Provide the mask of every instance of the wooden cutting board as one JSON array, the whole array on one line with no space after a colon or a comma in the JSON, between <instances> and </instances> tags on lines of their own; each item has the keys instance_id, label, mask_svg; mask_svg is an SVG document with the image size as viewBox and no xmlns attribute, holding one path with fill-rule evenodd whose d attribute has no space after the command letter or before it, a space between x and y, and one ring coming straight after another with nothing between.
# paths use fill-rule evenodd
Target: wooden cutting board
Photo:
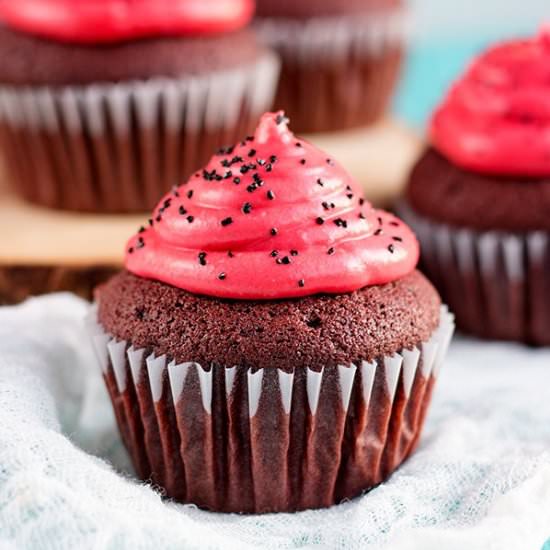
<instances>
[{"instance_id":1,"label":"wooden cutting board","mask_svg":"<svg viewBox=\"0 0 550 550\"><path fill-rule=\"evenodd\" d=\"M9 190L7 181L0 188L0 299L0 303L20 301L28 296L52 291L71 290L89 299L94 287L121 267L125 242L148 217L148 212L141 215L94 215L54 211L25 203ZM313 135L306 137L339 161L363 184L367 197L376 205L389 207L402 190L409 170L422 149L422 142L415 134L395 121L387 120L369 129L349 131L337 134Z\"/></svg>"}]
</instances>

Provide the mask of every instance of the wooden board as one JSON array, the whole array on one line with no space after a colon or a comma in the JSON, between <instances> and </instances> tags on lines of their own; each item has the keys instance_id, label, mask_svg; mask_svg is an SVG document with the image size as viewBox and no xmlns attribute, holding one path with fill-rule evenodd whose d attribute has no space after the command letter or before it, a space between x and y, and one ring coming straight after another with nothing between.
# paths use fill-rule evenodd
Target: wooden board
<instances>
[{"instance_id":1,"label":"wooden board","mask_svg":"<svg viewBox=\"0 0 550 550\"><path fill-rule=\"evenodd\" d=\"M80 290L80 295L89 296L91 286L121 266L126 240L149 218L149 213L119 216L78 214L48 210L24 202L5 189L0 191L0 301L19 300L27 295L54 290ZM327 135L305 136L340 162L363 184L367 196L375 205L388 206L400 194L410 168L422 148L422 141L410 131L394 121L387 120L372 128Z\"/></svg>"}]
</instances>

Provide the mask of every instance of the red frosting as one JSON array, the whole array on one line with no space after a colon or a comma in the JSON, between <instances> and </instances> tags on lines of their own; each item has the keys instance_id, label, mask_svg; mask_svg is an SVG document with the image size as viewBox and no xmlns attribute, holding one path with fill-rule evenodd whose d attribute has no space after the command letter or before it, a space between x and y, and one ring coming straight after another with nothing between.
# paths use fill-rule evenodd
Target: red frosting
<instances>
[{"instance_id":1,"label":"red frosting","mask_svg":"<svg viewBox=\"0 0 550 550\"><path fill-rule=\"evenodd\" d=\"M22 31L62 41L82 43L106 43L151 36L208 34L234 31L243 27L249 22L253 14L254 6L253 0L0 0L0 18L8 25Z\"/></svg>"},{"instance_id":2,"label":"red frosting","mask_svg":"<svg viewBox=\"0 0 550 550\"><path fill-rule=\"evenodd\" d=\"M432 122L431 133L433 143L443 154L456 164L466 169L487 174L544 177L550 175L550 34L546 29L536 38L505 43L491 49L475 60L461 80L454 85L444 102L435 114Z\"/></svg>"},{"instance_id":3,"label":"red frosting","mask_svg":"<svg viewBox=\"0 0 550 550\"><path fill-rule=\"evenodd\" d=\"M264 115L255 135L247 138L237 146L221 150L204 169L162 199L147 227L129 241L126 258L126 268L137 275L162 281L194 293L226 298L251 299L277 299L321 293L344 293L370 285L387 283L403 277L415 268L419 253L417 240L409 228L391 214L373 209L364 199L361 188L351 176L323 153L305 141L297 140L288 129L284 116L280 113Z\"/></svg>"}]
</instances>

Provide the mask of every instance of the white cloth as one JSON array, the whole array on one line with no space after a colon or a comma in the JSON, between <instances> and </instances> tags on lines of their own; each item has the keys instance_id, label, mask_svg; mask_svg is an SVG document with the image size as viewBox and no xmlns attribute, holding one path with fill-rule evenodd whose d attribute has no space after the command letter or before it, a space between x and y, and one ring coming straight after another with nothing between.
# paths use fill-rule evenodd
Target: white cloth
<instances>
[{"instance_id":1,"label":"white cloth","mask_svg":"<svg viewBox=\"0 0 550 550\"><path fill-rule=\"evenodd\" d=\"M419 450L389 481L362 498L325 510L288 515L246 516L210 514L195 508L163 502L154 490L133 480L129 472L127 458L117 434L107 396L84 331L83 319L88 304L66 294L34 299L18 307L0 309L0 549L192 549L311 548L334 549L476 549L539 550L550 536L550 350L531 350L516 345L484 344L462 338L455 341L437 386L433 405Z\"/></svg>"}]
</instances>

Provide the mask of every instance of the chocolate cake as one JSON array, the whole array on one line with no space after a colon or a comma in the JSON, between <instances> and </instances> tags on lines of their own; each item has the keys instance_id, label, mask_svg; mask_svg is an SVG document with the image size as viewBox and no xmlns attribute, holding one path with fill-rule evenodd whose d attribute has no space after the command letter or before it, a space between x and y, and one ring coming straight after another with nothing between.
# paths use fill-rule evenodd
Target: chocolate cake
<instances>
[{"instance_id":1,"label":"chocolate cake","mask_svg":"<svg viewBox=\"0 0 550 550\"><path fill-rule=\"evenodd\" d=\"M453 86L433 116L430 134L432 144L412 170L401 215L418 233L422 247L422 267L456 314L458 327L482 338L513 340L535 345L550 345L550 280L547 275L550 264L550 164L547 152L547 119L541 108L546 98L550 55L550 37L544 29L537 37L512 41L494 46L473 61L466 72Z\"/></svg>"},{"instance_id":2,"label":"chocolate cake","mask_svg":"<svg viewBox=\"0 0 550 550\"><path fill-rule=\"evenodd\" d=\"M284 113L265 114L256 132L235 145L221 148L204 168L162 198L147 224L131 237L126 248L125 270L97 289L96 310L89 326L123 439L139 476L164 488L168 497L215 511L247 513L285 512L330 506L363 493L385 480L416 448L432 391L453 331L452 318L429 282L415 269L419 246L411 230L393 215L373 208L364 198L358 184L331 157L290 133Z\"/></svg>"},{"instance_id":3,"label":"chocolate cake","mask_svg":"<svg viewBox=\"0 0 550 550\"><path fill-rule=\"evenodd\" d=\"M404 48L403 5L399 0L355 0L351 2L332 0L298 2L265 0L260 0L258 4L256 26L265 43L278 51L283 61L281 77L275 103L276 107L284 109L299 132L328 132L369 125L377 121L386 110L399 75Z\"/></svg>"},{"instance_id":4,"label":"chocolate cake","mask_svg":"<svg viewBox=\"0 0 550 550\"><path fill-rule=\"evenodd\" d=\"M279 66L277 58L257 41L254 32L247 28L253 9L251 0L232 0L235 9L220 14L214 1L208 0L200 14L180 8L187 0L176 0L163 11L155 10L153 2L142 2L125 11L119 2L114 10L108 1L96 4L56 0L55 6L29 10L26 1L0 4L0 54L4 61L0 70L0 142L6 156L9 180L15 192L32 202L51 208L102 213L142 212L150 210L161 195L207 160L212 149L253 129L254 121L272 102Z\"/></svg>"}]
</instances>

